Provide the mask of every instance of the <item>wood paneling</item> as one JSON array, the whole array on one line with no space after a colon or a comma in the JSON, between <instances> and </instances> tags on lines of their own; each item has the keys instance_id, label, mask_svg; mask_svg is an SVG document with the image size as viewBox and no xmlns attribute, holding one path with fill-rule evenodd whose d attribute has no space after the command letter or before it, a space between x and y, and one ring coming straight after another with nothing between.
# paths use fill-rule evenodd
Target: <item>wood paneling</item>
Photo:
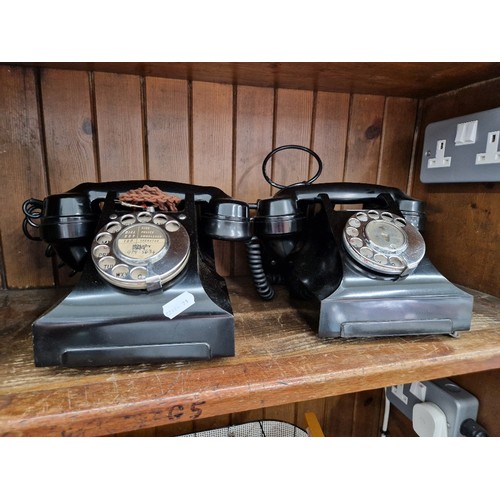
<instances>
[{"instance_id":1,"label":"wood paneling","mask_svg":"<svg viewBox=\"0 0 500 500\"><path fill-rule=\"evenodd\" d=\"M230 196L232 192L233 129L233 87L228 85L197 82L193 82L192 91L193 160L193 184L209 186L216 186ZM231 274L232 248L230 242L214 241L216 269L223 277Z\"/></svg>"},{"instance_id":2,"label":"wood paneling","mask_svg":"<svg viewBox=\"0 0 500 500\"><path fill-rule=\"evenodd\" d=\"M3 262L5 266L6 286L16 288L48 286L53 284L51 264L44 256L46 244L27 240L24 235L21 228L24 217L21 208L24 201L29 198L43 199L47 194L45 164L40 128L39 104L36 77L34 70L29 68L12 68L0 65L0 170L2 174L2 180L0 184L0 198L2 202L0 213L0 228L2 239Z\"/></svg>"},{"instance_id":3,"label":"wood paneling","mask_svg":"<svg viewBox=\"0 0 500 500\"><path fill-rule=\"evenodd\" d=\"M101 181L141 179L146 178L146 170L144 148L144 134L142 124L141 80L137 76L102 73L95 73L94 79L99 161Z\"/></svg>"},{"instance_id":4,"label":"wood paneling","mask_svg":"<svg viewBox=\"0 0 500 500\"><path fill-rule=\"evenodd\" d=\"M52 70L42 70L41 75L41 96L43 107L43 115L48 172L48 184L52 194L60 193L68 190L80 183L97 180L93 138L94 125L92 118L89 82L89 75L84 72Z\"/></svg>"},{"instance_id":5,"label":"wood paneling","mask_svg":"<svg viewBox=\"0 0 500 500\"><path fill-rule=\"evenodd\" d=\"M396 187L403 191L407 190L411 163L417 115L418 102L412 99L386 97L382 134L382 139L377 178L377 184Z\"/></svg>"},{"instance_id":6,"label":"wood paneling","mask_svg":"<svg viewBox=\"0 0 500 500\"><path fill-rule=\"evenodd\" d=\"M193 432L201 432L212 429L225 428L231 424L231 414L226 414L209 418L197 420L193 422Z\"/></svg>"},{"instance_id":7,"label":"wood paneling","mask_svg":"<svg viewBox=\"0 0 500 500\"><path fill-rule=\"evenodd\" d=\"M323 170L321 175L316 182L322 183L331 182L341 182L344 175L345 157L347 136L349 119L350 94L342 94L318 92L316 100L316 110L314 124L312 145L311 149L317 153L321 159L323 164ZM310 164L309 178L313 176L317 170L317 162L313 159Z\"/></svg>"},{"instance_id":8,"label":"wood paneling","mask_svg":"<svg viewBox=\"0 0 500 500\"><path fill-rule=\"evenodd\" d=\"M383 391L379 389L368 391L356 392L352 425L352 436L361 437L371 437L380 435L380 420L383 398Z\"/></svg>"},{"instance_id":9,"label":"wood paneling","mask_svg":"<svg viewBox=\"0 0 500 500\"><path fill-rule=\"evenodd\" d=\"M311 412L315 414L317 418L319 425L323 430L324 422L324 417L325 411L326 399L320 399L316 400L311 400L297 403L295 413L296 418L293 424L297 426L302 429L307 430L307 422L305 416L306 412Z\"/></svg>"},{"instance_id":10,"label":"wood paneling","mask_svg":"<svg viewBox=\"0 0 500 500\"><path fill-rule=\"evenodd\" d=\"M258 408L258 409L246 411L245 412L233 413L231 416L231 421L234 426L239 424L261 420L264 418L264 408Z\"/></svg>"},{"instance_id":11,"label":"wood paneling","mask_svg":"<svg viewBox=\"0 0 500 500\"><path fill-rule=\"evenodd\" d=\"M189 85L187 81L175 80L169 80L158 78L146 78L146 107L149 178L155 180L164 180L188 183L191 181L190 168L190 152L189 148L190 140L189 113Z\"/></svg>"},{"instance_id":12,"label":"wood paneling","mask_svg":"<svg viewBox=\"0 0 500 500\"><path fill-rule=\"evenodd\" d=\"M233 143L233 87L229 85L193 82L192 91L193 152L193 183L200 185L215 185L229 195L232 195L232 165Z\"/></svg>"},{"instance_id":13,"label":"wood paneling","mask_svg":"<svg viewBox=\"0 0 500 500\"><path fill-rule=\"evenodd\" d=\"M345 172L343 181L375 183L377 178L381 137L383 126L384 108L385 98L380 96L354 95L352 98L350 116Z\"/></svg>"},{"instance_id":14,"label":"wood paneling","mask_svg":"<svg viewBox=\"0 0 500 500\"><path fill-rule=\"evenodd\" d=\"M420 182L420 169L424 131L427 124L449 118L500 106L500 79L496 79L427 100L423 104L421 132L417 147L412 195L426 202L427 223L425 233L428 254L440 272L453 282L495 295L500 297L500 274L498 270L498 258L500 243L500 183L424 184Z\"/></svg>"},{"instance_id":15,"label":"wood paneling","mask_svg":"<svg viewBox=\"0 0 500 500\"><path fill-rule=\"evenodd\" d=\"M300 402L295 404L288 404L230 414L217 417L202 419L192 422L184 422L160 427L122 433L121 436L176 436L213 429L263 420L274 420L288 423L307 431L307 423L305 417L306 412L314 412L325 437L375 437L380 435L380 413L382 405L382 389L375 390ZM391 421L391 427L395 423Z\"/></svg>"},{"instance_id":16,"label":"wood paneling","mask_svg":"<svg viewBox=\"0 0 500 500\"><path fill-rule=\"evenodd\" d=\"M262 163L267 154L273 149L274 90L254 87L239 87L237 93L236 118L236 124L235 182L234 197L249 202L254 202L260 198L265 198L271 196L271 190L269 185L265 180L262 174Z\"/></svg>"},{"instance_id":17,"label":"wood paneling","mask_svg":"<svg viewBox=\"0 0 500 500\"><path fill-rule=\"evenodd\" d=\"M262 176L261 168L264 157L275 145L292 144L311 146L323 159L324 171L318 182L340 181L343 177L349 180L373 181L378 174L382 179L391 168L397 170L398 183L403 184L411 149L410 131L414 124L415 100L394 98L387 99L385 120L383 112L383 97L331 93L215 84L183 81L130 75L42 69L39 90L33 69L12 68L13 74L32 74L31 88L18 80L10 86L22 101L13 102L5 114L15 116L24 108L37 139L27 143L10 132L4 143L14 145L9 151L38 162L39 175L45 176L44 155L51 193L62 192L83 181L152 178L217 186L237 198L252 202L273 192ZM53 272L57 283L71 284L66 269L53 271L50 259L37 258L37 272L30 270L33 260L18 273L9 242L3 247L6 282L17 287L50 284ZM288 183L306 179L316 171L315 160L300 150L278 153L267 169L279 182ZM222 275L248 273L244 246L217 242L217 266ZM43 198L45 181L40 182L32 176L17 183L17 188L25 191L21 198L32 196ZM7 233L14 231L23 244L42 254L42 245L26 241L9 220L1 238L13 239ZM405 140L397 140L397 128L405 131ZM3 74L8 75L11 70L3 65ZM406 112L397 114L398 105ZM15 193L9 188L9 198ZM38 280L36 273L46 278Z\"/></svg>"},{"instance_id":18,"label":"wood paneling","mask_svg":"<svg viewBox=\"0 0 500 500\"><path fill-rule=\"evenodd\" d=\"M326 436L335 437L347 437L352 436L352 427L354 419L354 414L355 394L348 394L346 395L327 398L325 401L325 415L322 428Z\"/></svg>"},{"instance_id":19,"label":"wood paneling","mask_svg":"<svg viewBox=\"0 0 500 500\"><path fill-rule=\"evenodd\" d=\"M431 98L423 102L419 136L416 147L412 196L425 201L427 218L425 234L428 255L442 274L452 281L500 297L500 274L498 270L498 260L500 245L500 183L424 184L419 181L425 128L429 123L494 108L500 106L500 79L491 80ZM499 379L500 374L498 370L452 378L480 399L479 422L487 428L491 435L499 436L500 430L498 423ZM395 431L404 435L408 427L408 421L403 418L395 421L400 424ZM409 435L415 435L410 425Z\"/></svg>"},{"instance_id":20,"label":"wood paneling","mask_svg":"<svg viewBox=\"0 0 500 500\"><path fill-rule=\"evenodd\" d=\"M2 195L15 210L0 215L3 261L4 287L46 286L53 283L52 262L43 256L45 244L27 241L20 230L22 201L32 196L42 198L46 195L45 184L49 184L52 192L64 191L83 181L149 178L218 186L228 194L250 202L270 195L272 191L261 174L262 160L272 148L286 143L309 146L320 155L324 164L323 174L317 182L348 180L370 182L387 177L393 170L399 184L404 185L412 149L412 133L415 122L416 100L320 91L261 88L142 76L80 71L42 70L39 82L33 70L1 66L0 71L0 100L2 113L7 119L0 123L0 163L8 181L0 186ZM376 395L366 406L364 396L347 395L234 413L222 421L217 417L196 424L205 428L229 422L236 424L262 418L277 418L302 426L305 411L314 411L327 435L364 435L373 431L370 414L377 414ZM316 171L316 163L306 154L296 150L275 155L273 179L286 184L306 179ZM216 243L218 267L220 274L248 274L244 246ZM193 422L179 424L141 431L142 435L171 435L193 432ZM63 277L55 273L57 283L71 284ZM397 134L404 130L404 138Z\"/></svg>"},{"instance_id":21,"label":"wood paneling","mask_svg":"<svg viewBox=\"0 0 500 500\"><path fill-rule=\"evenodd\" d=\"M263 158L275 145L294 143L310 146L322 157L325 169L318 182L344 180L387 184L406 189L416 124L417 100L400 97L426 95L446 89L445 82L458 86L498 75L498 63L442 64L439 75L433 65L415 63L340 65L336 63L287 64L263 63L177 63L158 65L147 63L136 71L143 77L81 71L41 70L39 79L34 69L0 66L0 140L1 198L8 209L0 211L1 259L0 279L3 287L17 288L49 286L55 281L51 260L44 257L45 244L25 240L21 230L21 202L30 197L43 198L48 191L59 192L84 181L141 178L146 177L214 185L237 197L251 202L272 192L260 173ZM413 196L426 200L428 217L426 239L431 260L449 280L500 296L500 273L495 271L500 239L500 193L498 184L424 185L418 180L423 134L426 123L500 106L500 78L424 100L414 166ZM236 423L274 415L300 425L306 408L315 411L327 435L371 435L378 430L374 423L380 409L379 392L366 392L231 414L229 421ZM460 377L460 383L481 398L480 422L498 434L495 426L498 371ZM287 158L280 168L280 158L291 153L277 155L276 179L287 183L306 178L316 168L307 155ZM218 252L224 275L231 271L229 246L225 245ZM232 272L245 275L244 255L237 246ZM193 82L188 80L204 79L233 84L243 83L279 87L275 89ZM144 435L167 435L174 433L174 425L142 431ZM136 72L128 63L117 63L116 72ZM178 433L192 432L193 422L180 423ZM147 75L167 75L186 80L170 80ZM218 417L198 425L219 425ZM432 82L423 74L429 70L433 76ZM288 91L287 86L305 89ZM351 94L328 92L333 89Z\"/></svg>"},{"instance_id":22,"label":"wood paneling","mask_svg":"<svg viewBox=\"0 0 500 500\"><path fill-rule=\"evenodd\" d=\"M278 89L276 95L275 138L273 148L285 145L298 145L310 147L313 115L314 92L282 89ZM266 167L267 175L275 182L282 185L287 185L307 180L309 176L310 155L300 150L285 150L277 153L270 159ZM273 192L277 191L273 187Z\"/></svg>"},{"instance_id":23,"label":"wood paneling","mask_svg":"<svg viewBox=\"0 0 500 500\"><path fill-rule=\"evenodd\" d=\"M273 420L289 422L295 425L296 417L297 405L293 403L290 403L281 405L271 406L264 408L264 420Z\"/></svg>"},{"instance_id":24,"label":"wood paneling","mask_svg":"<svg viewBox=\"0 0 500 500\"><path fill-rule=\"evenodd\" d=\"M293 62L179 62L172 63L152 62L38 62L23 64L51 67L133 74L177 79L194 80L244 85L326 91L331 92L343 92L419 98L434 95L500 76L500 63L494 62Z\"/></svg>"}]
</instances>

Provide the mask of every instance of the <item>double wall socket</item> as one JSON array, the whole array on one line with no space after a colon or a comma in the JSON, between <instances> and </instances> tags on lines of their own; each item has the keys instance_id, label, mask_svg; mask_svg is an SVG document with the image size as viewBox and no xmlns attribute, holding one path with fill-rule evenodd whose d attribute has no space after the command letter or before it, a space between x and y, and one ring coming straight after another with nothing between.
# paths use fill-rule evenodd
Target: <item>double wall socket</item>
<instances>
[{"instance_id":1,"label":"double wall socket","mask_svg":"<svg viewBox=\"0 0 500 500\"><path fill-rule=\"evenodd\" d=\"M468 419L476 420L479 407L479 401L475 396L460 387L448 378L436 380L386 387L386 396L390 402L412 421L415 417L414 406L425 403L437 406L445 415L445 429L443 435L450 437L457 437L462 436L460 429L463 422Z\"/></svg>"},{"instance_id":2,"label":"double wall socket","mask_svg":"<svg viewBox=\"0 0 500 500\"><path fill-rule=\"evenodd\" d=\"M425 131L420 179L424 183L479 182L495 182L500 181L500 108L493 109L432 123L427 126Z\"/></svg>"}]
</instances>

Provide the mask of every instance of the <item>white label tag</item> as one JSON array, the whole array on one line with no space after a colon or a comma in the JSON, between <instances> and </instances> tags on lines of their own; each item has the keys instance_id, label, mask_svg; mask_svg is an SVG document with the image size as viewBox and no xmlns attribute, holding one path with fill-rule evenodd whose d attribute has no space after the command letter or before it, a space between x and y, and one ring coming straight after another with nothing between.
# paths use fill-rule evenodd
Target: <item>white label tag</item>
<instances>
[{"instance_id":1,"label":"white label tag","mask_svg":"<svg viewBox=\"0 0 500 500\"><path fill-rule=\"evenodd\" d=\"M195 303L194 296L188 292L184 292L178 296L170 301L163 305L163 313L167 318L172 319L184 311Z\"/></svg>"}]
</instances>

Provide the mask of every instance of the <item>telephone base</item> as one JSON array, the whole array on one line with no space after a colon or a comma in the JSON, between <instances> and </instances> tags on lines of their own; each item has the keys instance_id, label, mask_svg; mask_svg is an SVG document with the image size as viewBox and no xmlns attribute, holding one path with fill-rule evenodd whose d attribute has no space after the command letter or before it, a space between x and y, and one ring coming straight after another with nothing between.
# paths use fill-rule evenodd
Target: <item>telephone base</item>
<instances>
[{"instance_id":1,"label":"telephone base","mask_svg":"<svg viewBox=\"0 0 500 500\"><path fill-rule=\"evenodd\" d=\"M328 296L321 299L317 297L308 305L306 314L315 321L315 327L319 337L328 338L340 337L345 338L380 337L412 335L447 334L453 336L458 336L456 332L470 329L472 315L473 297L452 284L438 272L426 257L410 276L394 281L375 280L364 275L344 262L344 270L342 279L335 291Z\"/></svg>"},{"instance_id":2,"label":"telephone base","mask_svg":"<svg viewBox=\"0 0 500 500\"><path fill-rule=\"evenodd\" d=\"M218 357L234 356L234 320L224 279L207 270L202 272L203 278L193 273L185 272L175 280L175 284L153 292L121 290L100 280L93 265L90 262L80 281L66 298L35 321L32 330L33 334L35 367L52 366L81 367L128 365L145 363L152 364L184 360L207 360ZM191 298L185 310L172 312L172 306L178 298L187 293ZM198 267L202 269L205 265L198 259Z\"/></svg>"}]
</instances>

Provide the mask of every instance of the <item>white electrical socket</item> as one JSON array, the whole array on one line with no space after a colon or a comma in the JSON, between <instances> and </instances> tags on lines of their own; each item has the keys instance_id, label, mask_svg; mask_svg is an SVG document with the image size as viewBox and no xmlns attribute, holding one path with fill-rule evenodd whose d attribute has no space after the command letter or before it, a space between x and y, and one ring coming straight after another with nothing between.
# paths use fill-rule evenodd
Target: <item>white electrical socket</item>
<instances>
[{"instance_id":1,"label":"white electrical socket","mask_svg":"<svg viewBox=\"0 0 500 500\"><path fill-rule=\"evenodd\" d=\"M484 153L480 153L476 155L476 160L475 164L478 165L500 163L499 140L500 135L500 131L493 131L488 133L486 145L486 150Z\"/></svg>"},{"instance_id":2,"label":"white electrical socket","mask_svg":"<svg viewBox=\"0 0 500 500\"><path fill-rule=\"evenodd\" d=\"M451 437L462 436L460 429L462 423L468 419L476 419L478 414L479 402L475 396L460 387L449 379L444 378L430 381L421 381L410 384L405 384L386 388L385 394L390 403L400 410L406 417L413 421L414 413L414 407L423 403L432 403L438 407L444 414L446 418L446 432L442 434ZM425 408L421 407L428 410L430 405Z\"/></svg>"},{"instance_id":3,"label":"white electrical socket","mask_svg":"<svg viewBox=\"0 0 500 500\"><path fill-rule=\"evenodd\" d=\"M434 158L429 158L428 163L428 168L432 168L451 167L451 156L445 157L446 140L438 140L436 146L436 152Z\"/></svg>"}]
</instances>

